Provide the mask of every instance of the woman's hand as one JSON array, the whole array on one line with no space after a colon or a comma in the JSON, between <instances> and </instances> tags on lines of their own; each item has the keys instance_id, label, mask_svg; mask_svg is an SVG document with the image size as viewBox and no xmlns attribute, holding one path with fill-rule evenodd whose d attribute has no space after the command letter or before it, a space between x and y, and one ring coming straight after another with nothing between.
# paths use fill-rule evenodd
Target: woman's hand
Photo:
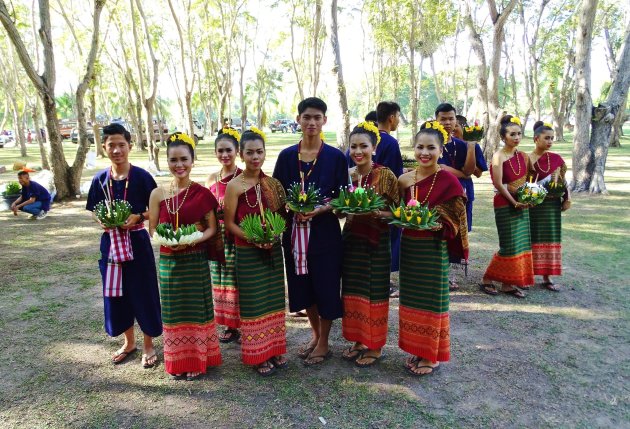
<instances>
[{"instance_id":1,"label":"woman's hand","mask_svg":"<svg viewBox=\"0 0 630 429\"><path fill-rule=\"evenodd\" d=\"M255 243L255 246L261 249L265 250L269 250L273 248L274 244L275 243Z\"/></svg>"},{"instance_id":2,"label":"woman's hand","mask_svg":"<svg viewBox=\"0 0 630 429\"><path fill-rule=\"evenodd\" d=\"M564 200L561 207L561 211L563 212L571 208L571 200Z\"/></svg>"},{"instance_id":3,"label":"woman's hand","mask_svg":"<svg viewBox=\"0 0 630 429\"><path fill-rule=\"evenodd\" d=\"M436 225L430 228L431 231L438 231L442 229L443 227L442 223L438 222L437 221Z\"/></svg>"}]
</instances>

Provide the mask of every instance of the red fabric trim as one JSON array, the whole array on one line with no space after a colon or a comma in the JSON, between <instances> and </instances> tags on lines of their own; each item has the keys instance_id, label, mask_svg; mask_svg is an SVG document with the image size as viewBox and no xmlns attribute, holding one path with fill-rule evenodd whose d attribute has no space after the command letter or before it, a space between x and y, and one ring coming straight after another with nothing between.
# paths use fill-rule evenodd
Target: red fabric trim
<instances>
[{"instance_id":1,"label":"red fabric trim","mask_svg":"<svg viewBox=\"0 0 630 429\"><path fill-rule=\"evenodd\" d=\"M450 358L450 324L449 313L437 313L406 307L400 304L399 311L399 347L406 352L419 357L429 360L434 363L448 361Z\"/></svg>"},{"instance_id":2,"label":"red fabric trim","mask_svg":"<svg viewBox=\"0 0 630 429\"><path fill-rule=\"evenodd\" d=\"M371 349L379 349L386 344L386 340L388 328L388 318L389 302L387 298L385 301L371 301L365 297L353 295L343 295L344 314L342 321L342 332L345 339L349 341L359 342Z\"/></svg>"}]
</instances>

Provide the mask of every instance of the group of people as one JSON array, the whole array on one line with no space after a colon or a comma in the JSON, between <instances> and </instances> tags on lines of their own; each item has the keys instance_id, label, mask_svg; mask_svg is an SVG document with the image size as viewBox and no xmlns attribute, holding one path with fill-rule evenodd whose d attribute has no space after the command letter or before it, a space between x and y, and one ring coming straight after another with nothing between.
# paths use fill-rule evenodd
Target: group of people
<instances>
[{"instance_id":1,"label":"group of people","mask_svg":"<svg viewBox=\"0 0 630 429\"><path fill-rule=\"evenodd\" d=\"M390 272L400 270L399 347L410 355L404 363L405 370L416 377L434 373L450 357L449 300L449 263L468 260L468 233L472 224L473 176L487 169L478 145L454 138L458 125L455 108L447 103L437 107L435 120L424 123L412 142L417 167L404 170L398 142L390 134L399 123L400 107L391 101L378 103L375 122L361 122L350 132L348 156L323 140L322 128L327 121L325 101L312 97L299 102L297 120L302 130L302 140L280 152L271 177L262 172L266 154L266 135L254 127L240 135L235 129L223 128L215 140L215 153L222 167L202 185L189 178L195 161L195 142L184 133L173 133L167 140L167 163L174 180L160 187L146 171L129 163L130 134L117 123L104 127L103 146L112 164L93 178L86 209L94 211L98 203L108 198L127 200L133 211L122 228L103 228L100 266L103 282L106 332L111 336L124 335L124 344L111 359L117 365L138 351L134 334L134 318L144 334L142 364L146 369L156 365L158 358L152 339L163 334L165 371L176 379L193 380L222 361L219 343L239 342L243 364L252 365L258 374L267 377L286 366L285 277L291 313L306 310L312 337L297 351L305 366L321 365L332 357L329 338L333 321L342 318L342 336L349 342L341 357L360 367L369 367L380 361L388 330ZM485 275L483 289L491 294L490 280L518 286L534 278L518 274L528 261L532 271L545 276L546 285L557 289L548 276L559 274L559 254L559 238L550 246L550 229L546 217L568 207L567 202L550 204L530 220L542 219L540 229L532 223L533 258L527 224L527 239L511 236L526 229L504 228L500 222L529 222L528 209L513 200L513 183L532 168L554 175L558 156L549 152L548 128L536 128L536 163L515 150L520 140L512 121L501 128L505 155L494 155L491 174L498 192L495 202L501 248ZM348 186L372 188L387 202L386 207L366 214L345 215L333 211L330 201ZM280 243L256 244L249 241L239 225L246 216L260 214L267 210L285 217L287 227ZM390 229L390 206L401 201L428 206L440 215L436 226L427 230ZM175 226L194 224L203 235L191 245L161 246L157 272L149 237L161 222ZM286 190L296 183L306 190L312 184L323 198L323 203L307 213L292 212L286 203ZM506 216L496 202L500 196L512 205ZM514 178L503 165L514 157ZM217 323L226 329L217 334ZM244 167L236 166L237 155ZM148 218L149 232L143 227Z\"/></svg>"}]
</instances>

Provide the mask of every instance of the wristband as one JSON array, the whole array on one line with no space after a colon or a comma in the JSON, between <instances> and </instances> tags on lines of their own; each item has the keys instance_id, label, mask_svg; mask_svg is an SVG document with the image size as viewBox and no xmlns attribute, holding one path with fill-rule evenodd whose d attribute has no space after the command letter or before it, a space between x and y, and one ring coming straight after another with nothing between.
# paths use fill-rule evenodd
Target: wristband
<instances>
[{"instance_id":1,"label":"wristband","mask_svg":"<svg viewBox=\"0 0 630 429\"><path fill-rule=\"evenodd\" d=\"M139 224L140 224L144 223L145 219L144 213L140 212L142 213L139 213L136 215L140 216L140 220L136 223Z\"/></svg>"}]
</instances>

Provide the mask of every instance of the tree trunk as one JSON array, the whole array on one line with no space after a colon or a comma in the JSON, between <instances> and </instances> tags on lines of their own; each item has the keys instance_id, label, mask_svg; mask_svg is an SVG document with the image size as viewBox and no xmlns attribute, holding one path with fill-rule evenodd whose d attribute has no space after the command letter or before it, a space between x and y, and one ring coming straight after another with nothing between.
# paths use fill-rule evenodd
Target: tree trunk
<instances>
[{"instance_id":1,"label":"tree trunk","mask_svg":"<svg viewBox=\"0 0 630 429\"><path fill-rule=\"evenodd\" d=\"M575 132L573 138L574 145L572 158L573 176L569 188L575 192L584 192L588 191L593 178L594 164L594 159L590 142L590 128L592 113L591 82L591 53L593 25L597 7L598 0L582 0L579 13L576 47L576 60L575 64L577 85L576 92Z\"/></svg>"},{"instance_id":2,"label":"tree trunk","mask_svg":"<svg viewBox=\"0 0 630 429\"><path fill-rule=\"evenodd\" d=\"M332 0L331 5L331 41L332 47L335 57L333 70L336 71L337 79L337 87L339 95L339 99L341 114L342 112L341 132L337 134L337 142L340 149L345 153L346 149L348 148L350 128L350 122L346 91L341 60L339 38L338 40L337 4L337 0Z\"/></svg>"},{"instance_id":3,"label":"tree trunk","mask_svg":"<svg viewBox=\"0 0 630 429\"><path fill-rule=\"evenodd\" d=\"M291 44L291 49L290 51L292 68L294 72L296 80L296 84L298 89L298 93L301 101L305 98L303 88L303 84L302 79L298 70L297 64L295 58L295 23L295 19L296 7L291 7L292 12L290 24ZM223 115L223 109L222 112Z\"/></svg>"},{"instance_id":4,"label":"tree trunk","mask_svg":"<svg viewBox=\"0 0 630 429\"><path fill-rule=\"evenodd\" d=\"M102 146L101 137L100 133L99 126L96 119L96 101L95 90L93 87L90 92L90 116L92 124L93 135L95 148L96 149L97 157L101 158L105 158L106 156Z\"/></svg>"},{"instance_id":5,"label":"tree trunk","mask_svg":"<svg viewBox=\"0 0 630 429\"><path fill-rule=\"evenodd\" d=\"M623 125L627 119L626 108L628 99L628 95L627 93L625 99L621 102L620 107L615 117L613 124L611 135L610 143L610 147L614 147L617 148L621 147L620 138L623 134Z\"/></svg>"},{"instance_id":6,"label":"tree trunk","mask_svg":"<svg viewBox=\"0 0 630 429\"><path fill-rule=\"evenodd\" d=\"M27 152L24 126L17 101L14 96L11 97L12 107L13 119L15 130L14 136L16 142L20 148L20 154L22 158L27 157Z\"/></svg>"},{"instance_id":7,"label":"tree trunk","mask_svg":"<svg viewBox=\"0 0 630 429\"><path fill-rule=\"evenodd\" d=\"M411 24L410 29L409 61L409 69L410 88L412 101L411 122L412 133L411 137L412 141L416 134L418 129L418 106L417 85L418 87L415 65L415 56L416 26ZM411 23L416 23L418 12L414 6L412 12Z\"/></svg>"},{"instance_id":8,"label":"tree trunk","mask_svg":"<svg viewBox=\"0 0 630 429\"><path fill-rule=\"evenodd\" d=\"M320 32L322 24L322 0L315 0L315 15L313 25L313 44L312 53L313 57L312 82L312 96L317 97L317 89L319 82L319 73L321 61L320 57L321 53L320 51L323 47L320 42Z\"/></svg>"},{"instance_id":9,"label":"tree trunk","mask_svg":"<svg viewBox=\"0 0 630 429\"><path fill-rule=\"evenodd\" d=\"M444 100L440 86L439 80L435 70L433 52L430 56L430 64L432 72L433 79L434 81L435 93L439 103L442 103Z\"/></svg>"},{"instance_id":10,"label":"tree trunk","mask_svg":"<svg viewBox=\"0 0 630 429\"><path fill-rule=\"evenodd\" d=\"M38 143L42 165L42 168L46 170L50 170L50 165L48 159L48 157L42 136L40 131L41 127L40 120L40 115L38 101L36 99L32 109L33 126L34 124L36 138Z\"/></svg>"}]
</instances>

